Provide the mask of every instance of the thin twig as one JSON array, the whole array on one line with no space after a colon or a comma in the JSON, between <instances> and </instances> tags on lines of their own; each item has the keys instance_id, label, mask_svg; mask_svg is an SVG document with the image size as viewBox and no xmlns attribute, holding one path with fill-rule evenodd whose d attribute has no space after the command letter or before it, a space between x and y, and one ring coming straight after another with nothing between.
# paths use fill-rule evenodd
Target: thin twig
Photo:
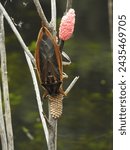
<instances>
[{"instance_id":1,"label":"thin twig","mask_svg":"<svg viewBox=\"0 0 130 150\"><path fill-rule=\"evenodd\" d=\"M42 124L44 131L47 143L47 146L49 143L48 138L49 140L49 135L47 127L46 121L43 114L44 114L43 111L43 109L41 99L38 85L37 80L33 66L30 60L30 59L26 53L25 54L27 61L31 74L33 82L36 95L37 102L40 116L42 123Z\"/></svg>"},{"instance_id":2,"label":"thin twig","mask_svg":"<svg viewBox=\"0 0 130 150\"><path fill-rule=\"evenodd\" d=\"M0 43L0 47L1 63L1 68L2 80L3 94L4 104L5 116L5 120L7 135L8 146L8 150L14 150L13 132L12 126L11 111L10 105L9 94L8 82L7 71L7 65L6 56L5 43L4 24L3 19L1 16L0 25L1 23L0 30L1 35L0 38L1 36Z\"/></svg>"},{"instance_id":3,"label":"thin twig","mask_svg":"<svg viewBox=\"0 0 130 150\"><path fill-rule=\"evenodd\" d=\"M72 6L72 1L74 0L67 0L66 7L66 13Z\"/></svg>"},{"instance_id":4,"label":"thin twig","mask_svg":"<svg viewBox=\"0 0 130 150\"><path fill-rule=\"evenodd\" d=\"M76 76L71 83L67 89L66 88L65 94L67 95L75 84L79 78L79 76Z\"/></svg>"},{"instance_id":5,"label":"thin twig","mask_svg":"<svg viewBox=\"0 0 130 150\"><path fill-rule=\"evenodd\" d=\"M8 14L0 2L0 9L5 17L11 28L16 36L22 47L27 54L30 58L34 65L35 65L35 60L33 56L26 45L25 44L25 43L22 38L15 26L10 18Z\"/></svg>"},{"instance_id":6,"label":"thin twig","mask_svg":"<svg viewBox=\"0 0 130 150\"><path fill-rule=\"evenodd\" d=\"M56 0L51 0L51 25L53 28L53 32L56 31Z\"/></svg>"},{"instance_id":7,"label":"thin twig","mask_svg":"<svg viewBox=\"0 0 130 150\"><path fill-rule=\"evenodd\" d=\"M45 15L43 11L40 3L39 0L33 0L34 3L36 7L38 13L41 19L43 25L49 29L50 27Z\"/></svg>"}]
</instances>

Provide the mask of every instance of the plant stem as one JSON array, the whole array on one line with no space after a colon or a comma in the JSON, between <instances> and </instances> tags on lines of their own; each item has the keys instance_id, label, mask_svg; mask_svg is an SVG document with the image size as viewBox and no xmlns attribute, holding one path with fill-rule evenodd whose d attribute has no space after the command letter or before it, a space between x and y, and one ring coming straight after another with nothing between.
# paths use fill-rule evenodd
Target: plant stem
<instances>
[{"instance_id":1,"label":"plant stem","mask_svg":"<svg viewBox=\"0 0 130 150\"><path fill-rule=\"evenodd\" d=\"M5 126L4 117L2 116L4 116L3 112L2 103L2 99L1 90L1 86L0 89L0 136L1 138L2 150L7 150L7 140ZM1 14L0 16L1 18Z\"/></svg>"},{"instance_id":2,"label":"plant stem","mask_svg":"<svg viewBox=\"0 0 130 150\"><path fill-rule=\"evenodd\" d=\"M27 59L28 66L30 70L32 78L35 91L36 95L37 102L40 116L42 124L44 130L45 136L47 143L47 147L49 144L49 140L48 142L49 136L49 134L47 126L46 121L43 114L44 114L44 113L41 100L39 89L38 85L37 80L33 66L29 57L25 52L26 61Z\"/></svg>"},{"instance_id":3,"label":"plant stem","mask_svg":"<svg viewBox=\"0 0 130 150\"><path fill-rule=\"evenodd\" d=\"M2 80L3 94L4 104L5 116L5 120L7 135L8 146L8 150L14 150L13 132L12 126L11 111L10 105L9 94L8 82L7 71L7 64L6 57L5 42L4 26L3 18L2 20L3 17L1 17L0 24L1 24L0 28L0 32L1 36L0 37L1 37L0 42L0 47L1 63L1 68Z\"/></svg>"},{"instance_id":4,"label":"plant stem","mask_svg":"<svg viewBox=\"0 0 130 150\"><path fill-rule=\"evenodd\" d=\"M57 31L56 30L56 0L51 0L51 25L53 28L53 32Z\"/></svg>"},{"instance_id":5,"label":"plant stem","mask_svg":"<svg viewBox=\"0 0 130 150\"><path fill-rule=\"evenodd\" d=\"M48 99L48 103L49 107L48 109L49 113L49 122L51 126L51 128L49 128L49 150L57 150L57 119L54 119L51 114L50 107L50 102ZM56 30L56 0L51 0L51 25L53 29L51 32L53 33L51 34L55 36Z\"/></svg>"},{"instance_id":6,"label":"plant stem","mask_svg":"<svg viewBox=\"0 0 130 150\"><path fill-rule=\"evenodd\" d=\"M47 150L57 150L57 122L58 120L53 118L50 112L50 101L48 101L49 108L48 112L49 110L49 122L51 126L49 129L49 149Z\"/></svg>"},{"instance_id":7,"label":"plant stem","mask_svg":"<svg viewBox=\"0 0 130 150\"><path fill-rule=\"evenodd\" d=\"M67 0L66 7L66 13L72 6L72 1L74 0Z\"/></svg>"},{"instance_id":8,"label":"plant stem","mask_svg":"<svg viewBox=\"0 0 130 150\"><path fill-rule=\"evenodd\" d=\"M42 21L42 24L49 29L50 27L50 26L43 11L41 6L39 0L33 0L34 3L36 7L38 13Z\"/></svg>"},{"instance_id":9,"label":"plant stem","mask_svg":"<svg viewBox=\"0 0 130 150\"><path fill-rule=\"evenodd\" d=\"M65 92L66 96L68 94L75 84L79 78L79 76L76 76L68 87Z\"/></svg>"}]
</instances>

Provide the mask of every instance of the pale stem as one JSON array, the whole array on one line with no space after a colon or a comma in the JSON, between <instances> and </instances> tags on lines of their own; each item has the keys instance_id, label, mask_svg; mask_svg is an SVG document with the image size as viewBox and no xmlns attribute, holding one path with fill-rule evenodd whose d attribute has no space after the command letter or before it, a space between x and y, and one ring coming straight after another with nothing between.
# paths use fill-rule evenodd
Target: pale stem
<instances>
[{"instance_id":1,"label":"pale stem","mask_svg":"<svg viewBox=\"0 0 130 150\"><path fill-rule=\"evenodd\" d=\"M49 122L51 126L51 128L49 128L49 149L47 150L57 150L57 119L54 119L51 114L50 107L50 103L48 99L48 103L49 107L48 109L49 113ZM53 30L51 31L54 36L56 33L56 0L51 0L51 25Z\"/></svg>"},{"instance_id":2,"label":"pale stem","mask_svg":"<svg viewBox=\"0 0 130 150\"><path fill-rule=\"evenodd\" d=\"M2 146L2 150L7 150L7 140L5 126L4 117L2 105L2 99L1 90L1 86L0 88L0 137ZM1 17L1 16L0 15L0 17Z\"/></svg>"},{"instance_id":3,"label":"pale stem","mask_svg":"<svg viewBox=\"0 0 130 150\"><path fill-rule=\"evenodd\" d=\"M72 0L67 0L66 7L66 13L72 6Z\"/></svg>"},{"instance_id":4,"label":"pale stem","mask_svg":"<svg viewBox=\"0 0 130 150\"><path fill-rule=\"evenodd\" d=\"M66 90L65 93L67 95L73 87L79 78L79 76L76 76L73 80L69 86Z\"/></svg>"},{"instance_id":5,"label":"pale stem","mask_svg":"<svg viewBox=\"0 0 130 150\"><path fill-rule=\"evenodd\" d=\"M52 26L54 31L53 32L57 31L56 30L56 0L51 0L51 24Z\"/></svg>"},{"instance_id":6,"label":"pale stem","mask_svg":"<svg viewBox=\"0 0 130 150\"><path fill-rule=\"evenodd\" d=\"M42 105L41 98L38 85L37 80L33 66L30 60L30 59L26 53L25 54L27 61L31 74L32 78L35 91L36 95L37 102L40 116L41 120L45 135L47 143L48 146L49 142L48 139L49 141L49 135L47 125L43 114L44 114L43 108Z\"/></svg>"},{"instance_id":7,"label":"pale stem","mask_svg":"<svg viewBox=\"0 0 130 150\"><path fill-rule=\"evenodd\" d=\"M1 17L0 24L0 35L1 33L0 40L0 47L1 63L1 71L2 81L3 97L4 103L5 119L6 130L7 136L8 146L8 150L14 150L14 146L13 131L12 126L11 111L10 105L9 92L8 84L7 69L6 53L5 44L5 39L4 28L4 24L3 17ZM1 12L2 14L2 11Z\"/></svg>"},{"instance_id":8,"label":"pale stem","mask_svg":"<svg viewBox=\"0 0 130 150\"><path fill-rule=\"evenodd\" d=\"M34 3L36 7L38 13L41 19L42 23L42 25L46 26L49 30L49 27L50 29L49 24L44 13L40 3L39 0L33 0Z\"/></svg>"}]
</instances>

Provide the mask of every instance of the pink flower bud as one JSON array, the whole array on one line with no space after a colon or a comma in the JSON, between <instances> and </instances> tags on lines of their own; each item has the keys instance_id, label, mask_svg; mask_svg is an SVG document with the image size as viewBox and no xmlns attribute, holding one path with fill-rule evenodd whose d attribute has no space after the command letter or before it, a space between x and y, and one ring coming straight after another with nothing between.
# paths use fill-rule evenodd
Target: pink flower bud
<instances>
[{"instance_id":1,"label":"pink flower bud","mask_svg":"<svg viewBox=\"0 0 130 150\"><path fill-rule=\"evenodd\" d=\"M59 29L59 37L61 40L65 40L64 41L69 39L72 35L74 30L75 18L75 10L71 8L72 9L68 9L70 10L66 13L66 15L62 17Z\"/></svg>"}]
</instances>

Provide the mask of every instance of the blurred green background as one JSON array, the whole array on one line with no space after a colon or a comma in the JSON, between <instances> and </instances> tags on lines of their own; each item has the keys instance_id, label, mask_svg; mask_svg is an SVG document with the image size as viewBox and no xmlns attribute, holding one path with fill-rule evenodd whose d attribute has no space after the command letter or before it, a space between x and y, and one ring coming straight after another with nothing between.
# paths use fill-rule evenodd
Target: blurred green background
<instances>
[{"instance_id":1,"label":"blurred green background","mask_svg":"<svg viewBox=\"0 0 130 150\"><path fill-rule=\"evenodd\" d=\"M76 12L76 20L75 31L73 37L65 43L64 51L70 56L72 63L70 66L64 68L64 71L69 75L69 79L64 81L64 88L65 90L75 76L80 76L80 78L69 94L64 100L64 107L63 114L58 123L58 150L112 150L112 52L110 44L109 19L108 16L108 0L73 0L73 7ZM44 134L40 120L32 81L22 48L13 33L7 22L5 20L6 43L8 66L8 71L10 95L13 124L15 146L15 150L36 150L47 149ZM25 42L34 55L35 44L39 30L41 26L41 22L32 0L12 0L12 2L3 0L1 4L5 4L5 8L14 21ZM57 27L59 24L62 16L65 10L66 2L62 0L57 0ZM50 1L46 0L40 0L49 21L50 19ZM44 101L44 108L47 112L47 101Z\"/></svg>"}]
</instances>

